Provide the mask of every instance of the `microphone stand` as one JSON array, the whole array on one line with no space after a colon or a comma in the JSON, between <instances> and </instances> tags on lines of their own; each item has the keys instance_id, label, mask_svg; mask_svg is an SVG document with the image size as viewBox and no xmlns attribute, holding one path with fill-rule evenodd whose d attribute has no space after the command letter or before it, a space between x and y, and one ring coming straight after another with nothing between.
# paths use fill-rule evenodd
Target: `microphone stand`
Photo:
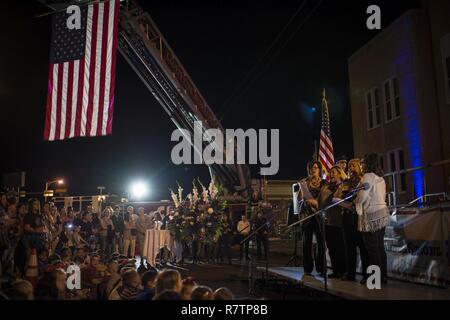
<instances>
[{"instance_id":1,"label":"microphone stand","mask_svg":"<svg viewBox=\"0 0 450 320\"><path fill-rule=\"evenodd\" d=\"M251 250L251 256L249 270L249 290L248 295L249 297L254 296L252 297L257 297L256 293L254 291L254 279L253 270L255 265L254 264L255 259L254 256L254 250ZM256 244L256 234L264 227L268 227L270 222L266 222L250 234L243 240L239 243L242 245L246 245L244 244L252 239Z\"/></svg>"},{"instance_id":2,"label":"microphone stand","mask_svg":"<svg viewBox=\"0 0 450 320\"><path fill-rule=\"evenodd\" d=\"M320 215L322 217L321 221L322 233L322 239L324 247L323 254L323 259L324 285L324 289L327 294L328 290L328 279L327 272L326 249L327 249L326 242L325 224L326 216L326 211L341 204L342 203L349 200L355 196L357 192L362 191L357 189L351 191L346 197L336 202L331 204L311 215L292 224L287 227L288 230L299 225L315 217Z\"/></svg>"},{"instance_id":3,"label":"microphone stand","mask_svg":"<svg viewBox=\"0 0 450 320\"><path fill-rule=\"evenodd\" d=\"M292 256L286 265L286 267L292 267L290 266L296 267L300 264L299 263L300 258L297 252L298 246L298 241L299 227L300 226L296 225L293 232L294 232L294 252Z\"/></svg>"}]
</instances>

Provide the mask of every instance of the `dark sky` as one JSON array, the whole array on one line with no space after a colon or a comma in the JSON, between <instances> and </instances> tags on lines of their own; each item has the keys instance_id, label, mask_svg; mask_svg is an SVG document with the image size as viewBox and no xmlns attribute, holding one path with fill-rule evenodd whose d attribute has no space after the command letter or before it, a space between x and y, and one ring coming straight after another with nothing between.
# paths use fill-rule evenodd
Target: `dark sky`
<instances>
[{"instance_id":1,"label":"dark sky","mask_svg":"<svg viewBox=\"0 0 450 320\"><path fill-rule=\"evenodd\" d=\"M352 138L347 66L348 57L377 33L366 29L366 8L373 3L381 6L384 28L407 9L418 6L418 1L368 1L364 0L346 1L324 0L311 17L307 18L319 1L309 0L284 33L280 33L301 5L302 1L232 1L228 0L192 1L171 0L147 1L139 0L140 5L151 15L217 116L221 119L225 128L281 129L280 172L275 179L295 179L305 174L305 165L312 155L320 124L321 89L327 88L331 114L331 124L336 156L352 156ZM117 65L116 98L112 136L100 138L88 138L57 142L43 142L43 138L49 56L51 17L35 18L36 14L47 12L47 8L35 2L11 1L1 7L0 94L1 172L27 171L30 182L28 191L40 191L46 179L64 176L71 194L94 194L98 185L105 185L111 193L126 190L132 179L143 178L149 182L153 191L151 196L153 200L168 198L168 187L176 187L176 180L188 187L193 178L200 176L207 182L208 172L205 166L176 166L171 163L170 152L173 145L169 140L174 126L163 110L119 54ZM261 62L257 63L277 36L279 40ZM317 108L316 119L311 111L312 106Z\"/></svg>"}]
</instances>

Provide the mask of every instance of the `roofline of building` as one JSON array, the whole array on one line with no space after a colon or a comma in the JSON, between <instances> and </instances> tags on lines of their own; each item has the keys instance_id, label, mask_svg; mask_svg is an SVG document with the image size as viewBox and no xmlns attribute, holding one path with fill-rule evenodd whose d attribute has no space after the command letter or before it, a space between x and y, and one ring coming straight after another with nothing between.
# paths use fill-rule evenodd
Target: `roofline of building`
<instances>
[{"instance_id":1,"label":"roofline of building","mask_svg":"<svg viewBox=\"0 0 450 320\"><path fill-rule=\"evenodd\" d=\"M415 9L410 9L408 10L400 16L393 22L381 31L375 36L356 51L349 57L348 62L350 63L355 59L365 50L377 41L392 29L398 25L405 17L410 16L411 16L418 13L423 12L424 8L413 8Z\"/></svg>"}]
</instances>

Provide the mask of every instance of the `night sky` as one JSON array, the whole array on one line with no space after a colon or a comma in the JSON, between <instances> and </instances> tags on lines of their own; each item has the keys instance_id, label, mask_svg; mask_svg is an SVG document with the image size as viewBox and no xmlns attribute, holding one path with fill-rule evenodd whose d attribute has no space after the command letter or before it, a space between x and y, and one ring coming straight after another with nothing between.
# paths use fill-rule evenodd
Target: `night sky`
<instances>
[{"instance_id":1,"label":"night sky","mask_svg":"<svg viewBox=\"0 0 450 320\"><path fill-rule=\"evenodd\" d=\"M168 1L147 1L139 0L140 4L152 17L225 128L280 129L280 172L274 179L295 179L305 175L305 163L311 159L320 126L321 91L327 89L331 115L331 124L336 156L353 155L347 64L348 57L377 33L366 29L366 8L373 3L381 6L384 28L407 9L418 6L418 1L346 1L324 0L313 14L307 19L319 0L308 0L298 15L291 19L303 1ZM48 11L46 7L36 2L10 1L1 8L0 93L1 116L0 121L1 152L0 173L26 171L29 177L28 191L41 191L46 179L65 177L70 195L95 194L97 186L106 186L108 192L119 193L126 190L130 182L138 178L148 181L152 188L151 200L168 199L168 187L175 188L177 180L188 189L193 178L199 176L208 183L208 169L204 166L176 166L171 163L170 153L174 143L170 142L170 136L175 127L161 107L119 54L117 62L116 95L112 136L100 138L83 138L60 142L43 142L43 134L47 88L51 17L35 18L36 14ZM275 40L279 39L262 60L260 59ZM259 168L252 168L255 178Z\"/></svg>"}]
</instances>

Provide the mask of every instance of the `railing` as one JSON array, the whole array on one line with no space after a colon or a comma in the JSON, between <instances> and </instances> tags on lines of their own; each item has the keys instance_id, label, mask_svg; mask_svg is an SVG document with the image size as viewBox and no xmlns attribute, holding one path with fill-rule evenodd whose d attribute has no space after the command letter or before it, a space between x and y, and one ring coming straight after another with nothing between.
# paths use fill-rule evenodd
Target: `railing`
<instances>
[{"instance_id":1,"label":"railing","mask_svg":"<svg viewBox=\"0 0 450 320\"><path fill-rule=\"evenodd\" d=\"M437 198L441 201L450 200L449 194L444 191L435 192L431 193L427 193L427 187L426 174L423 175L423 182L424 194L405 204L399 204L399 196L406 191L400 189L399 182L403 185L407 179L400 180L408 174L412 174L421 171L428 171L434 168L439 168L443 169L444 166L450 165L450 159L444 161L433 163L423 166L392 172L384 175L391 189L387 194L387 202L390 208L396 211L398 208L419 207L429 203L430 199ZM435 172L435 175L443 174L443 172ZM413 184L413 194L415 193Z\"/></svg>"}]
</instances>

